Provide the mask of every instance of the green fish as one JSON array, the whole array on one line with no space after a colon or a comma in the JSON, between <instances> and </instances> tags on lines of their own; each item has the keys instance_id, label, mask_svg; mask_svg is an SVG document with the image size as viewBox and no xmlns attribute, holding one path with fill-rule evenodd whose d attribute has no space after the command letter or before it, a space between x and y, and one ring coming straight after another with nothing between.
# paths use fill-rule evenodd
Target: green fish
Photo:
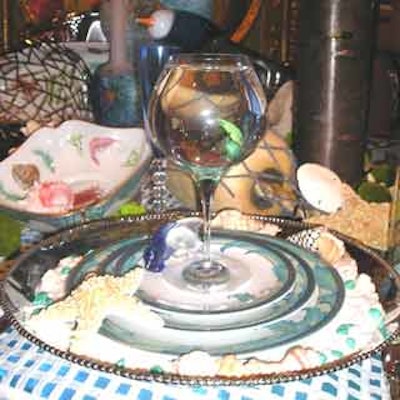
<instances>
[{"instance_id":1,"label":"green fish","mask_svg":"<svg viewBox=\"0 0 400 400\"><path fill-rule=\"evenodd\" d=\"M243 135L239 127L237 126L233 123L227 120L221 119L220 118L219 123L220 127L223 129L231 141L235 142L237 145L242 146L243 142Z\"/></svg>"}]
</instances>

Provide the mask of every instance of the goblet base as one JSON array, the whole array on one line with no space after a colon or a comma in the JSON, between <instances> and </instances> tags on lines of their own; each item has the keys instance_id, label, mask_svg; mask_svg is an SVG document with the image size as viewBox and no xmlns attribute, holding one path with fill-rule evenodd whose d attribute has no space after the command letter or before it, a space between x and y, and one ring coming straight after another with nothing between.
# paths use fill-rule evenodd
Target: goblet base
<instances>
[{"instance_id":1,"label":"goblet base","mask_svg":"<svg viewBox=\"0 0 400 400\"><path fill-rule=\"evenodd\" d=\"M217 289L222 285L225 287L230 278L230 273L228 268L218 261L206 260L200 260L186 267L182 272L183 279L188 283L189 287L203 291L208 291L212 289Z\"/></svg>"},{"instance_id":2,"label":"goblet base","mask_svg":"<svg viewBox=\"0 0 400 400\"><path fill-rule=\"evenodd\" d=\"M235 298L242 293L246 293L248 288L253 284L255 278L251 268L240 260L217 252L212 254L212 260L211 264L203 258L203 254L194 255L185 259L174 259L160 274L148 273L141 286L140 296L146 303L170 310L196 312L212 312L233 310L243 305Z\"/></svg>"}]
</instances>

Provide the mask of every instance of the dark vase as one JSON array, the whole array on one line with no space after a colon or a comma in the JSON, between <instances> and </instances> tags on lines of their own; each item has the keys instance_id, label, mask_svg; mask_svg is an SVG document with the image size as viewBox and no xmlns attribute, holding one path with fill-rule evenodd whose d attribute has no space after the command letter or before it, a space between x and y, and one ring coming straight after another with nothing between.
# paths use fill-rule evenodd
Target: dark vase
<instances>
[{"instance_id":1,"label":"dark vase","mask_svg":"<svg viewBox=\"0 0 400 400\"><path fill-rule=\"evenodd\" d=\"M363 162L367 131L368 110L372 72L372 60L375 48L375 44L378 1L374 0L302 0L300 4L299 41L297 68L297 80L295 98L294 147L299 163L312 162L319 163L335 171L347 183L356 186L362 178Z\"/></svg>"}]
</instances>

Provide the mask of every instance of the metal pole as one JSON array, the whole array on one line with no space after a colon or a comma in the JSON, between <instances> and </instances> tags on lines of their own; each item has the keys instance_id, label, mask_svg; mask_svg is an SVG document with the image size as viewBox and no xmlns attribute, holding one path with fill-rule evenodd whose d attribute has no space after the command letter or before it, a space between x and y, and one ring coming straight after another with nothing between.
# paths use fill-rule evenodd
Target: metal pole
<instances>
[{"instance_id":1,"label":"metal pole","mask_svg":"<svg viewBox=\"0 0 400 400\"><path fill-rule=\"evenodd\" d=\"M300 163L309 162L316 162L326 166L337 172L343 180L353 185L359 183L362 177L363 157L366 139L370 86L372 74L372 59L375 47L376 28L378 1L374 0L300 0L299 43L297 66L298 72L295 99L294 145L295 153Z\"/></svg>"}]
</instances>

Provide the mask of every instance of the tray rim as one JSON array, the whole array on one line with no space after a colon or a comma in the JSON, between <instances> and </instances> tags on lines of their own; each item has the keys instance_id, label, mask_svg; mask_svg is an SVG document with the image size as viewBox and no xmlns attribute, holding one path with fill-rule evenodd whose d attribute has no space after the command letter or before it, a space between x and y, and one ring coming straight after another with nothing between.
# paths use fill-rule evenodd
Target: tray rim
<instances>
[{"instance_id":1,"label":"tray rim","mask_svg":"<svg viewBox=\"0 0 400 400\"><path fill-rule=\"evenodd\" d=\"M191 216L199 216L198 212L173 211L159 214L148 214L132 217L113 217L90 221L77 226L54 233L30 248L15 259L14 264L4 280L0 281L0 305L3 309L5 317L9 320L11 326L23 337L35 345L53 355L75 364L95 370L108 373L138 381L152 382L172 385L201 386L208 386L212 387L221 386L268 385L303 380L342 370L373 356L380 353L394 341L400 339L400 326L398 326L390 336L382 342L371 348L357 352L317 367L293 371L287 371L280 373L255 374L240 376L227 376L223 375L203 376L182 375L168 372L157 373L147 369L139 368L124 367L78 355L69 351L64 351L48 344L26 330L14 315L8 302L4 287L7 277L15 267L16 263L22 261L39 249L56 241L63 242L66 237L72 237L80 232L87 230L110 227L116 225L147 221L162 221ZM393 267L374 251L358 241L334 230L328 229L342 240L357 248L376 260L387 270L393 273L395 281L400 287L400 276ZM248 218L272 224L283 225L297 229L308 229L322 226L301 221L272 216L256 215L243 215Z\"/></svg>"}]
</instances>

